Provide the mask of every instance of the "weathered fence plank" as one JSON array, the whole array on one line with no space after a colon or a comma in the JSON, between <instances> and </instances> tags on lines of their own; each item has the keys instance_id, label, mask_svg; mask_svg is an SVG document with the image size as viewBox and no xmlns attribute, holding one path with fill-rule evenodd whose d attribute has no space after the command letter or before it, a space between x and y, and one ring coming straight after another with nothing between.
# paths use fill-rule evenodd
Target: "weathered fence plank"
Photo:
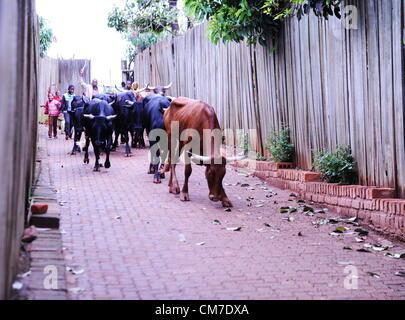
<instances>
[{"instance_id":1,"label":"weathered fence plank","mask_svg":"<svg viewBox=\"0 0 405 320\"><path fill-rule=\"evenodd\" d=\"M4 116L0 118L0 146L2 153L0 160L2 172L0 191L0 299L4 299L9 296L13 279L17 273L18 261L21 239L23 232L29 196L34 174L37 132L37 91L39 42L37 36L38 22L35 10L35 1L29 0L0 0L0 77L1 81L0 92L0 110Z\"/></svg>"}]
</instances>

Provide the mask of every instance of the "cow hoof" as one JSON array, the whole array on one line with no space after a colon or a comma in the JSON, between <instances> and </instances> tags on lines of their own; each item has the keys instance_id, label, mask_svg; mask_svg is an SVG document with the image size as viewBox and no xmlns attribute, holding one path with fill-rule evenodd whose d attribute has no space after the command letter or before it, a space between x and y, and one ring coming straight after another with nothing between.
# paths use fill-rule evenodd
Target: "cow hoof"
<instances>
[{"instance_id":1,"label":"cow hoof","mask_svg":"<svg viewBox=\"0 0 405 320\"><path fill-rule=\"evenodd\" d=\"M75 156L76 154L76 152L71 152L70 154L71 156Z\"/></svg>"},{"instance_id":2,"label":"cow hoof","mask_svg":"<svg viewBox=\"0 0 405 320\"><path fill-rule=\"evenodd\" d=\"M155 184L161 184L162 183L160 179L156 179L156 177L153 182Z\"/></svg>"},{"instance_id":3,"label":"cow hoof","mask_svg":"<svg viewBox=\"0 0 405 320\"><path fill-rule=\"evenodd\" d=\"M100 168L94 168L94 170L92 171L96 172L100 172Z\"/></svg>"},{"instance_id":4,"label":"cow hoof","mask_svg":"<svg viewBox=\"0 0 405 320\"><path fill-rule=\"evenodd\" d=\"M154 174L154 170L150 170L146 173L150 175Z\"/></svg>"},{"instance_id":5,"label":"cow hoof","mask_svg":"<svg viewBox=\"0 0 405 320\"><path fill-rule=\"evenodd\" d=\"M89 164L90 163L89 159L84 159L84 163L87 164Z\"/></svg>"},{"instance_id":6,"label":"cow hoof","mask_svg":"<svg viewBox=\"0 0 405 320\"><path fill-rule=\"evenodd\" d=\"M180 200L184 202L186 202L190 201L190 198L188 193L184 193L182 192L180 196Z\"/></svg>"},{"instance_id":7,"label":"cow hoof","mask_svg":"<svg viewBox=\"0 0 405 320\"><path fill-rule=\"evenodd\" d=\"M111 167L111 163L110 162L106 162L105 165L104 165L106 169L112 168Z\"/></svg>"},{"instance_id":8,"label":"cow hoof","mask_svg":"<svg viewBox=\"0 0 405 320\"><path fill-rule=\"evenodd\" d=\"M222 201L222 206L225 208L232 208L233 206L229 199L225 199L223 200Z\"/></svg>"},{"instance_id":9,"label":"cow hoof","mask_svg":"<svg viewBox=\"0 0 405 320\"><path fill-rule=\"evenodd\" d=\"M170 187L169 191L171 194L175 194L176 195L180 194L180 188L178 187Z\"/></svg>"}]
</instances>

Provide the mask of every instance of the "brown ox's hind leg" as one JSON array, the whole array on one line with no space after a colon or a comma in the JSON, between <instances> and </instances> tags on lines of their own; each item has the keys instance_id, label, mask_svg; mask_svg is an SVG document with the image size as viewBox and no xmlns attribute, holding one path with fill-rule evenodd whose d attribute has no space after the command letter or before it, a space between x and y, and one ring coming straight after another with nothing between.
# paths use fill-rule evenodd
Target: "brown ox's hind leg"
<instances>
[{"instance_id":1,"label":"brown ox's hind leg","mask_svg":"<svg viewBox=\"0 0 405 320\"><path fill-rule=\"evenodd\" d=\"M174 151L170 149L170 172L171 172L169 184L169 192L176 195L179 194L180 194L180 188L178 180L176 174L176 167L177 163L173 163L173 155L172 151ZM175 151L177 155L177 150L182 150L181 149L181 145L180 144L179 149L175 148L177 149ZM169 143L170 145L171 138L169 135Z\"/></svg>"},{"instance_id":2,"label":"brown ox's hind leg","mask_svg":"<svg viewBox=\"0 0 405 320\"><path fill-rule=\"evenodd\" d=\"M181 191L180 200L183 201L190 201L189 192L188 187L189 179L192 173L192 165L190 164L186 164L185 167L185 181L182 192Z\"/></svg>"}]
</instances>

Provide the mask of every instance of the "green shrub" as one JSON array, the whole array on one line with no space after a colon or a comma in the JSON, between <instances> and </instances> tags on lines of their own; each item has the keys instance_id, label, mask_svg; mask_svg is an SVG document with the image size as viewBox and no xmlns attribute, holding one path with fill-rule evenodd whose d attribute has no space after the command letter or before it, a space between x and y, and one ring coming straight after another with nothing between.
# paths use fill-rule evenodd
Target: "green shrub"
<instances>
[{"instance_id":1,"label":"green shrub","mask_svg":"<svg viewBox=\"0 0 405 320\"><path fill-rule=\"evenodd\" d=\"M322 174L323 178L326 182L333 183L351 184L356 182L357 178L357 174L355 166L355 160L351 153L351 150L349 146L342 146L337 148L334 152L328 150L318 151L313 151L314 159L313 167Z\"/></svg>"},{"instance_id":2,"label":"green shrub","mask_svg":"<svg viewBox=\"0 0 405 320\"><path fill-rule=\"evenodd\" d=\"M278 133L275 131L272 132L268 140L267 139L267 144L266 148L270 154L270 160L274 162L293 162L294 152L294 146L291 142L289 130L288 128L284 128Z\"/></svg>"},{"instance_id":3,"label":"green shrub","mask_svg":"<svg viewBox=\"0 0 405 320\"><path fill-rule=\"evenodd\" d=\"M264 155L263 157L260 153L257 153L256 156L256 160L259 161L267 161L267 159Z\"/></svg>"}]
</instances>

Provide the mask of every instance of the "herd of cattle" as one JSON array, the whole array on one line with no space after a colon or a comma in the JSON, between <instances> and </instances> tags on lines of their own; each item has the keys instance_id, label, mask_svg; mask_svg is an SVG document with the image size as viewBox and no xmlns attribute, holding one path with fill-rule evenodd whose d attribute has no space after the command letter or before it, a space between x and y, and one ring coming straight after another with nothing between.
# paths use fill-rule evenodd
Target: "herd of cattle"
<instances>
[{"instance_id":1,"label":"herd of cattle","mask_svg":"<svg viewBox=\"0 0 405 320\"><path fill-rule=\"evenodd\" d=\"M179 123L180 135L184 130L193 129L203 137L204 130L221 130L215 111L213 107L203 102L186 98L175 98L166 97L166 92L170 86L154 88L148 87L137 92L127 91L112 95L103 94L94 96L92 100L82 95L75 96L72 105L74 112L73 126L75 130L74 143L72 155L82 151L80 147L80 141L84 132L86 140L83 150L85 154L84 162L89 165L89 147L91 142L96 157L94 171L101 171L100 155L103 151L106 156L104 165L107 169L111 167L110 153L116 151L119 144L119 136L125 147L125 156L131 156L131 148L145 147L144 134L145 130L148 137L153 130L166 130L168 137L168 141L172 141L171 124L174 120ZM232 205L225 192L222 181L226 173L226 164L231 161L240 160L244 157L236 157L230 158L222 157L218 151L212 151L210 155L204 155L204 148L202 141L198 155L189 152L188 155L194 163L206 166L206 178L208 183L210 200L216 202L221 201L224 207L231 207ZM166 173L170 171L169 193L180 194L181 201L189 201L188 183L192 170L191 162L185 165L185 182L181 191L176 174L176 163L172 161L173 151L170 142L167 151L168 160L164 166L164 159L160 162L160 151L151 152L151 161L148 173L154 175L153 183L160 184ZM177 139L178 150L182 150L187 142ZM150 139L150 146L152 151L155 144L159 143L159 139Z\"/></svg>"}]
</instances>

